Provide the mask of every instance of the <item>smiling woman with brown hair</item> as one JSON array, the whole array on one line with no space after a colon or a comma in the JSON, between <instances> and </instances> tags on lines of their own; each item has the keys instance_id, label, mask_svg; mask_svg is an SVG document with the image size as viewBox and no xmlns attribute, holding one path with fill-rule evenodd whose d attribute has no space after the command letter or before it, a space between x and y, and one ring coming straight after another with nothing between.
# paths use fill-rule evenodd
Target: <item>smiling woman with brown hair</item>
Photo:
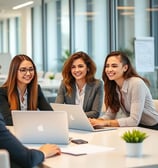
<instances>
[{"instance_id":1,"label":"smiling woman with brown hair","mask_svg":"<svg viewBox=\"0 0 158 168\"><path fill-rule=\"evenodd\" d=\"M148 87L149 83L148 80L138 75L138 74L134 69L131 64L129 59L124 52L117 51L116 52L112 52L106 57L104 66L102 76L104 83L105 99L104 97L105 102L105 106L107 107L105 114L101 118L97 119L90 119L91 124L94 126L110 126L114 127L131 126L135 127L136 126L140 126L153 129L158 129L158 114L154 106L152 98L150 91ZM120 118L116 118L120 108L124 116Z\"/></svg>"},{"instance_id":2,"label":"smiling woman with brown hair","mask_svg":"<svg viewBox=\"0 0 158 168\"><path fill-rule=\"evenodd\" d=\"M85 53L81 51L73 54L67 59L63 67L62 73L63 79L63 80L58 91L58 94L56 98L56 103L76 104L80 104L88 117L90 117L97 118L100 114L103 98L103 86L102 81L95 78L96 68L96 66L93 60Z\"/></svg>"}]
</instances>

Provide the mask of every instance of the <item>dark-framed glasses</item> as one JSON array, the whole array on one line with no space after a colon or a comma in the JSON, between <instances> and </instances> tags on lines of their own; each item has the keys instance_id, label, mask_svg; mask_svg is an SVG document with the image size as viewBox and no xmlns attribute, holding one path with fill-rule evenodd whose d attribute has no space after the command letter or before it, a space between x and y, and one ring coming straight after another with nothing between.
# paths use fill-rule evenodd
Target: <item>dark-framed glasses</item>
<instances>
[{"instance_id":1,"label":"dark-framed glasses","mask_svg":"<svg viewBox=\"0 0 158 168\"><path fill-rule=\"evenodd\" d=\"M34 73L34 68L33 67L31 68L21 68L17 69L21 72L19 73L26 74L27 72L31 73Z\"/></svg>"}]
</instances>

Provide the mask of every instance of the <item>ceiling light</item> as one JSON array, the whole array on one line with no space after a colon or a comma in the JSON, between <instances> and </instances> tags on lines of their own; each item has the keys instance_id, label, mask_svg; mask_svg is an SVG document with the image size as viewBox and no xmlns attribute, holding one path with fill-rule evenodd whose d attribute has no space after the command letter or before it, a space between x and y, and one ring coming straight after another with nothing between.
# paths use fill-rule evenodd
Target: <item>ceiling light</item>
<instances>
[{"instance_id":1,"label":"ceiling light","mask_svg":"<svg viewBox=\"0 0 158 168\"><path fill-rule=\"evenodd\" d=\"M34 3L33 1L28 1L28 2L15 6L12 8L14 10L25 7Z\"/></svg>"},{"instance_id":2,"label":"ceiling light","mask_svg":"<svg viewBox=\"0 0 158 168\"><path fill-rule=\"evenodd\" d=\"M158 11L158 8L148 8L145 10L150 12L151 10L151 12Z\"/></svg>"},{"instance_id":3,"label":"ceiling light","mask_svg":"<svg viewBox=\"0 0 158 168\"><path fill-rule=\"evenodd\" d=\"M123 12L119 14L122 15L126 16L129 15L127 16L134 15L134 13L132 12Z\"/></svg>"},{"instance_id":4,"label":"ceiling light","mask_svg":"<svg viewBox=\"0 0 158 168\"><path fill-rule=\"evenodd\" d=\"M117 6L117 9L120 10L134 10L136 8L133 6Z\"/></svg>"}]
</instances>

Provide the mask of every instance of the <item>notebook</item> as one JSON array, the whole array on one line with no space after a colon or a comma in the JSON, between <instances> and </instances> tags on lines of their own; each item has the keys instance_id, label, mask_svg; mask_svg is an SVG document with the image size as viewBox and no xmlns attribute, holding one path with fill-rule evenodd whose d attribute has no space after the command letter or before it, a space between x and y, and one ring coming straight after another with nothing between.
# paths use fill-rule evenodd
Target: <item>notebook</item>
<instances>
[{"instance_id":1,"label":"notebook","mask_svg":"<svg viewBox=\"0 0 158 168\"><path fill-rule=\"evenodd\" d=\"M71 129L75 129L89 131L103 131L117 129L113 127L104 127L97 129L93 128L93 127L90 122L88 118L80 105L66 104L51 103L51 105L53 109L58 111L62 110L66 111L68 115L68 121L70 130Z\"/></svg>"},{"instance_id":2,"label":"notebook","mask_svg":"<svg viewBox=\"0 0 158 168\"><path fill-rule=\"evenodd\" d=\"M41 144L45 143L62 144L68 144L69 142L68 129L68 120L67 113L64 111L21 111L15 110L13 111L12 112L13 123L15 134L15 135L22 143L27 144Z\"/></svg>"}]
</instances>

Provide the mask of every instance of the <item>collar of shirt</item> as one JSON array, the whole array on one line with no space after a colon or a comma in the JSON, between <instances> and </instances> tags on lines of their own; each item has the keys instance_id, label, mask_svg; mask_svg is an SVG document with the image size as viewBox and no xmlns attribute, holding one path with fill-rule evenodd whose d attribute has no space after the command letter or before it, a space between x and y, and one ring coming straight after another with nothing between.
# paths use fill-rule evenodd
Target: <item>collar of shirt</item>
<instances>
[{"instance_id":1,"label":"collar of shirt","mask_svg":"<svg viewBox=\"0 0 158 168\"><path fill-rule=\"evenodd\" d=\"M79 89L76 83L76 94L75 103L81 105L83 108L83 104L85 92L86 84L84 85L81 91Z\"/></svg>"},{"instance_id":2,"label":"collar of shirt","mask_svg":"<svg viewBox=\"0 0 158 168\"><path fill-rule=\"evenodd\" d=\"M83 87L82 90L78 90L80 89L78 87L76 83L76 89L80 96L81 95L84 93L85 93L86 83Z\"/></svg>"},{"instance_id":3,"label":"collar of shirt","mask_svg":"<svg viewBox=\"0 0 158 168\"><path fill-rule=\"evenodd\" d=\"M128 89L129 81L130 77L129 79L125 79L123 83L122 88L120 90L122 92L127 93ZM119 87L117 85L116 90L119 94L119 88Z\"/></svg>"},{"instance_id":4,"label":"collar of shirt","mask_svg":"<svg viewBox=\"0 0 158 168\"><path fill-rule=\"evenodd\" d=\"M28 93L27 88L23 96L23 101L21 100L22 96L19 88L17 88L18 90L19 97L21 110L27 110L27 95Z\"/></svg>"}]
</instances>

